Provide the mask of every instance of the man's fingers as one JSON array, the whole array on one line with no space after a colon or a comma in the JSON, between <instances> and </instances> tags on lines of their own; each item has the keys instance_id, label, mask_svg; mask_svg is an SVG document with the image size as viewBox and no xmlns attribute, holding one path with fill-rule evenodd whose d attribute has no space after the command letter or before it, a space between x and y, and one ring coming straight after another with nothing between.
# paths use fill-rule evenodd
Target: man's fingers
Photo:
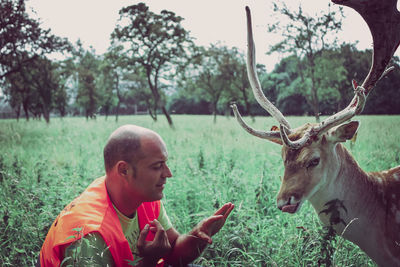
<instances>
[{"instance_id":1,"label":"man's fingers","mask_svg":"<svg viewBox=\"0 0 400 267\"><path fill-rule=\"evenodd\" d=\"M210 236L205 233L201 231L199 232L198 232L196 236L206 242L210 244L212 243L212 240Z\"/></svg>"},{"instance_id":2,"label":"man's fingers","mask_svg":"<svg viewBox=\"0 0 400 267\"><path fill-rule=\"evenodd\" d=\"M154 219L154 220L150 222L151 226L155 227L157 230L161 228L162 228L162 226L158 220L156 219Z\"/></svg>"},{"instance_id":3,"label":"man's fingers","mask_svg":"<svg viewBox=\"0 0 400 267\"><path fill-rule=\"evenodd\" d=\"M161 230L164 230L162 226L158 220L156 219L155 219L149 223L151 224L150 228L150 232L151 231L154 233L156 233Z\"/></svg>"},{"instance_id":4,"label":"man's fingers","mask_svg":"<svg viewBox=\"0 0 400 267\"><path fill-rule=\"evenodd\" d=\"M137 247L139 251L144 247L146 240L146 238L148 234L150 227L147 223L141 232L140 231L139 237L137 243Z\"/></svg>"},{"instance_id":5,"label":"man's fingers","mask_svg":"<svg viewBox=\"0 0 400 267\"><path fill-rule=\"evenodd\" d=\"M207 226L212 224L217 221L222 219L225 217L222 215L214 215L212 216L207 219L206 220L206 224Z\"/></svg>"},{"instance_id":6,"label":"man's fingers","mask_svg":"<svg viewBox=\"0 0 400 267\"><path fill-rule=\"evenodd\" d=\"M223 206L216 211L214 215L228 215L224 218L226 218L232 210L234 206L233 204L229 202L229 203L224 204Z\"/></svg>"},{"instance_id":7,"label":"man's fingers","mask_svg":"<svg viewBox=\"0 0 400 267\"><path fill-rule=\"evenodd\" d=\"M151 222L151 223L156 229L156 231L155 236L153 241L160 241L167 237L164 229L160 223L156 219Z\"/></svg>"},{"instance_id":8,"label":"man's fingers","mask_svg":"<svg viewBox=\"0 0 400 267\"><path fill-rule=\"evenodd\" d=\"M226 219L230 214L234 208L235 207L234 204L230 203L228 203L228 208L224 214L224 218Z\"/></svg>"}]
</instances>

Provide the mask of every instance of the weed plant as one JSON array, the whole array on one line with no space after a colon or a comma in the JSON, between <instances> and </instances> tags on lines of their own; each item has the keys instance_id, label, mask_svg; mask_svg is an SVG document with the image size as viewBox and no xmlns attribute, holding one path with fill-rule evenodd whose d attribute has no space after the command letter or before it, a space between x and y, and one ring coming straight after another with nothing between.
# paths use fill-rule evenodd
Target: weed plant
<instances>
[{"instance_id":1,"label":"weed plant","mask_svg":"<svg viewBox=\"0 0 400 267\"><path fill-rule=\"evenodd\" d=\"M174 116L175 129L171 129L164 121L155 123L147 116L122 116L118 123L100 117L90 122L82 118L52 119L50 126L41 121L18 122L10 120L0 120L0 266L34 266L44 239L51 224L63 207L76 197L96 178L104 175L102 150L110 133L120 125L131 123L150 128L158 132L166 142L169 152L168 163L174 176L168 180L163 201L173 224L179 232L187 232L198 222L209 215L226 202L233 202L236 206L222 230L213 237L213 242L196 262L204 266L376 266L357 246L329 233L329 228L323 227L308 201L297 214L292 215L283 213L277 209L275 200L283 173L283 166L280 155L280 146L252 136L243 131L233 118L219 117L214 125L210 116ZM388 169L400 164L399 116L358 116L361 126L355 146L346 144L363 169L369 171ZM269 117L257 117L252 126L259 129L268 129L276 123ZM297 126L314 119L302 117L289 117L290 124Z\"/></svg>"}]
</instances>

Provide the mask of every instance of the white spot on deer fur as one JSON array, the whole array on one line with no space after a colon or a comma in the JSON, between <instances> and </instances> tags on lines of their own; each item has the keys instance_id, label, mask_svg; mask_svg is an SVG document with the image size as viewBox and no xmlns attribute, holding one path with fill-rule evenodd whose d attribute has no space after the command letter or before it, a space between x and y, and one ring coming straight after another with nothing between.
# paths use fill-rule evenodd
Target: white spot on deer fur
<instances>
[{"instance_id":1,"label":"white spot on deer fur","mask_svg":"<svg viewBox=\"0 0 400 267\"><path fill-rule=\"evenodd\" d=\"M400 211L397 210L396 212L395 219L396 223L400 224Z\"/></svg>"},{"instance_id":2,"label":"white spot on deer fur","mask_svg":"<svg viewBox=\"0 0 400 267\"><path fill-rule=\"evenodd\" d=\"M382 179L379 177L377 177L377 182L380 184L382 184Z\"/></svg>"},{"instance_id":3,"label":"white spot on deer fur","mask_svg":"<svg viewBox=\"0 0 400 267\"><path fill-rule=\"evenodd\" d=\"M392 194L392 198L395 199L396 197L396 195L394 194Z\"/></svg>"},{"instance_id":4,"label":"white spot on deer fur","mask_svg":"<svg viewBox=\"0 0 400 267\"><path fill-rule=\"evenodd\" d=\"M397 215L397 213L400 213L400 211L398 211L396 206L394 203L391 208L391 211L392 213Z\"/></svg>"},{"instance_id":5,"label":"white spot on deer fur","mask_svg":"<svg viewBox=\"0 0 400 267\"><path fill-rule=\"evenodd\" d=\"M393 176L396 181L400 181L400 177L399 173L394 173Z\"/></svg>"}]
</instances>

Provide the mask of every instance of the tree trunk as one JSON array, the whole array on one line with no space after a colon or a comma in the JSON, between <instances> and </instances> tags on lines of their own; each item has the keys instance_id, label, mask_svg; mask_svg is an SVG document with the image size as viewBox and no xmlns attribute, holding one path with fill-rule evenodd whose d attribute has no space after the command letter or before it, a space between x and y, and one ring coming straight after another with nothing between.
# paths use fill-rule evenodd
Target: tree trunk
<instances>
[{"instance_id":1,"label":"tree trunk","mask_svg":"<svg viewBox=\"0 0 400 267\"><path fill-rule=\"evenodd\" d=\"M15 111L17 118L16 117L17 121L18 123L19 121L21 108L21 104L16 105L19 106L15 109L13 110Z\"/></svg>"},{"instance_id":2,"label":"tree trunk","mask_svg":"<svg viewBox=\"0 0 400 267\"><path fill-rule=\"evenodd\" d=\"M26 121L29 121L29 115L28 104L25 100L23 103L23 108L25 115Z\"/></svg>"},{"instance_id":3,"label":"tree trunk","mask_svg":"<svg viewBox=\"0 0 400 267\"><path fill-rule=\"evenodd\" d=\"M318 97L317 95L317 91L315 87L314 83L313 81L312 90L312 97L313 109L316 121L318 123L320 122L319 105Z\"/></svg>"},{"instance_id":4,"label":"tree trunk","mask_svg":"<svg viewBox=\"0 0 400 267\"><path fill-rule=\"evenodd\" d=\"M117 73L116 76L116 82L115 84L118 100L116 112L116 116L115 121L118 122L119 112L121 100L121 97L119 89L119 77Z\"/></svg>"},{"instance_id":5,"label":"tree trunk","mask_svg":"<svg viewBox=\"0 0 400 267\"><path fill-rule=\"evenodd\" d=\"M217 103L215 102L211 105L213 105L213 123L216 124L217 116Z\"/></svg>"},{"instance_id":6,"label":"tree trunk","mask_svg":"<svg viewBox=\"0 0 400 267\"><path fill-rule=\"evenodd\" d=\"M48 109L44 107L42 107L42 110L43 116L47 124L50 123L50 113Z\"/></svg>"},{"instance_id":7,"label":"tree trunk","mask_svg":"<svg viewBox=\"0 0 400 267\"><path fill-rule=\"evenodd\" d=\"M116 110L116 114L115 121L118 122L119 113L120 105L120 101L118 101Z\"/></svg>"},{"instance_id":8,"label":"tree trunk","mask_svg":"<svg viewBox=\"0 0 400 267\"><path fill-rule=\"evenodd\" d=\"M315 65L314 58L311 54L309 57L311 76L311 84L312 82L311 89L311 96L312 106L314 113L316 121L318 124L320 121L319 106L319 102L318 98L316 82L315 75Z\"/></svg>"},{"instance_id":9,"label":"tree trunk","mask_svg":"<svg viewBox=\"0 0 400 267\"><path fill-rule=\"evenodd\" d=\"M157 112L156 114L157 111L154 112L154 115L152 109L150 108L148 108L148 109L149 114L155 123L157 120Z\"/></svg>"},{"instance_id":10,"label":"tree trunk","mask_svg":"<svg viewBox=\"0 0 400 267\"><path fill-rule=\"evenodd\" d=\"M171 116L170 115L166 109L164 105L161 108L164 115L166 116L168 123L171 128L175 128L174 127Z\"/></svg>"}]
</instances>

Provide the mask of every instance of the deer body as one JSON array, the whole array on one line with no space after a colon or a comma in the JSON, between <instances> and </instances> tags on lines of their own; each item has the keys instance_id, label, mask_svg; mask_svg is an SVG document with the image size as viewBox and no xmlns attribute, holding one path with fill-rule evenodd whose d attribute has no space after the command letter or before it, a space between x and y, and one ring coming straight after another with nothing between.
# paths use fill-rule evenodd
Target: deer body
<instances>
[{"instance_id":1,"label":"deer body","mask_svg":"<svg viewBox=\"0 0 400 267\"><path fill-rule=\"evenodd\" d=\"M254 129L245 123L235 104L231 106L238 122L246 131L253 135L282 145L282 157L285 169L283 178L277 198L277 205L283 212L296 213L306 200L310 201L324 224L333 227L337 233L357 245L380 266L400 266L400 166L386 171L367 173L361 169L350 153L341 143L353 138L359 127L359 121L348 121L363 110L367 97L378 81L394 68L386 69L387 65L400 43L400 14L396 6L397 0L331 0L335 3L348 6L356 10L368 24L373 38L374 52L370 71L360 87L353 80L354 97L346 108L327 118L318 124L306 124L293 130L283 114L264 96L255 68L255 50L252 31L250 9L246 7L248 36L247 71L252 91L258 103L279 122L280 128L273 127L271 131L262 131Z\"/></svg>"}]
</instances>

